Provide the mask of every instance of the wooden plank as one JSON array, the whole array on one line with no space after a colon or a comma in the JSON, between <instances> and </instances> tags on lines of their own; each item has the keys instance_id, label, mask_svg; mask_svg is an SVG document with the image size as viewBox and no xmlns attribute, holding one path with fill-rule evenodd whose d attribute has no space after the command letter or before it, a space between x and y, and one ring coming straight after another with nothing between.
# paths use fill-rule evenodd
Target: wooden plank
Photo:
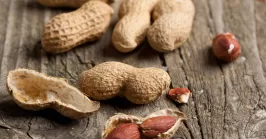
<instances>
[{"instance_id":1,"label":"wooden plank","mask_svg":"<svg viewBox=\"0 0 266 139\"><path fill-rule=\"evenodd\" d=\"M241 1L239 0L232 2L231 1L229 5L229 0L228 0L225 6L226 11L224 15L225 22L225 26L226 30L230 30L235 33L237 38L239 38L241 44L243 48L243 59L240 58L240 63L234 67L230 65L224 67L224 71L225 75L227 92L226 107L226 132L228 137L249 138L261 138L261 135L255 133L253 128L264 121L257 118L257 114L264 108L257 107L260 105L265 106L264 99L265 93L265 86L266 82L263 73L262 63L257 45L256 36L255 12L254 1L245 0ZM265 127L262 127L255 130L265 130Z\"/></svg>"},{"instance_id":2,"label":"wooden plank","mask_svg":"<svg viewBox=\"0 0 266 139\"><path fill-rule=\"evenodd\" d=\"M265 48L266 42L266 38L265 40L266 32L265 28L266 24L266 18L265 20L266 12L266 7L265 9L266 3L264 2L256 1L255 4L255 8L256 26L256 32L258 48L259 52L263 67L264 73L265 76L266 74L266 66L265 62L266 56L266 46Z\"/></svg>"},{"instance_id":3,"label":"wooden plank","mask_svg":"<svg viewBox=\"0 0 266 139\"><path fill-rule=\"evenodd\" d=\"M210 47L212 38L215 33L214 24L212 17L212 10L219 10L221 5L217 4L218 0L216 1L199 0L195 0L194 3L196 7L196 13L194 21L192 33L188 41L180 49L166 55L165 54L166 64L169 68L169 72L172 78L173 87L187 87L193 92L193 96L188 105L182 106L182 111L185 111L189 118L186 124L190 131L192 138L198 139L201 138L222 138L223 134L223 122L224 108L225 102L224 97L224 83L222 71L214 56L213 55ZM219 17L216 17L216 21L218 22ZM217 7L211 7L215 5ZM219 25L217 28L220 29Z\"/></svg>"},{"instance_id":4,"label":"wooden plank","mask_svg":"<svg viewBox=\"0 0 266 139\"><path fill-rule=\"evenodd\" d=\"M188 115L188 121L184 123L173 138L193 138L197 139L220 138L265 138L265 103L265 72L266 67L265 60L265 33L264 29L266 22L264 18L266 14L265 4L248 0L194 0L197 12L191 36L183 47L171 53L163 55L151 49L146 42L138 49L128 54L121 54L113 48L111 40L112 31L117 20L116 13L106 34L98 41L84 44L67 53L55 55L48 54L42 50L40 40L44 23L57 14L70 11L70 9L55 9L45 8L30 0L0 0L0 22L0 43L4 46L0 48L0 99L0 132L1 138L60 138L64 139L73 138L85 139L86 138L95 139L100 137L105 121L116 112L145 116L154 111L166 108L179 108ZM5 85L6 76L9 70L21 67L33 69L52 75L67 78L75 87L79 73L105 61L120 61L138 67L150 67L167 68L172 80L172 87L187 87L192 90L193 96L188 105L178 105L167 99L165 95L155 102L145 105L134 105L121 98L101 102L100 110L92 114L89 118L80 120L71 120L64 117L52 110L47 110L36 112L26 111L16 105L8 94ZM216 34L226 31L233 32L239 40L243 49L243 54L238 60L230 64L226 64L216 60L210 48L212 39ZM119 2L113 5L117 12Z\"/></svg>"},{"instance_id":5,"label":"wooden plank","mask_svg":"<svg viewBox=\"0 0 266 139\"><path fill-rule=\"evenodd\" d=\"M36 3L29 0L19 1L17 4L15 0L11 2L12 9L19 6L23 12L17 13L9 12L9 21L14 23L9 25L6 35L9 37L6 41L4 55L2 62L5 67L1 69L1 76L2 82L4 82L8 71L15 68L25 68L34 69L55 76L64 77L70 80L70 82L75 86L78 74L87 69L91 68L97 64L107 61L119 61L139 67L157 67L162 68L162 63L164 63L160 58L158 53L151 49L146 42L139 48L135 51L129 54L121 54L114 49L111 42L112 31L117 20L117 16L112 20L112 24L105 35L99 41L85 44L67 53L56 55L46 54L41 48L40 40L42 31L42 26L53 16L64 11L53 9L44 8ZM8 97L1 105L0 111L2 115L3 126L9 127L0 131L1 134L6 135L6 138L14 138L18 136L21 138L92 138L99 138L103 127L106 120L115 113L120 112L142 116L148 115L151 112L165 108L175 108L175 105L163 96L159 101L146 105L137 106L130 103L124 99L116 99L102 102L100 110L92 115L88 118L77 121L70 120L61 116L56 112L52 110L46 110L38 112L32 112L21 109ZM178 136L187 136L188 132L185 127L182 127ZM8 96L8 94L5 87L1 87L4 95ZM16 30L20 31L16 38L9 39L14 34L19 32ZM11 29L15 26L18 26L17 30ZM119 3L114 5L117 9ZM9 58L15 54L15 57ZM18 16L19 20L15 20ZM19 115L15 114L19 111Z\"/></svg>"},{"instance_id":6,"label":"wooden plank","mask_svg":"<svg viewBox=\"0 0 266 139\"><path fill-rule=\"evenodd\" d=\"M238 0L232 1L228 0L222 1L214 0L210 1L202 0L195 1L197 14L195 20L193 32L188 42L181 49L169 54L165 56L170 75L174 79L173 84L174 87L187 86L192 90L194 95L192 101L188 106L183 108L188 110L187 112L190 118L187 123L193 138L260 138L264 136L265 126L263 126L265 117L262 116L265 107L259 107L264 105L263 100L265 92L265 79L263 75L262 64L256 42L256 28L254 14L254 1L244 0ZM216 60L212 53L210 48L211 44L211 40L216 34L227 31L235 33L241 44L243 49L243 55L236 61L230 64L226 64ZM258 132L253 131L255 127ZM258 115L262 117L259 120ZM261 5L260 9L264 9ZM264 51L260 53L266 53Z\"/></svg>"},{"instance_id":7,"label":"wooden plank","mask_svg":"<svg viewBox=\"0 0 266 139\"><path fill-rule=\"evenodd\" d=\"M266 32L264 28L265 28L266 22L265 16L266 14L266 3L264 2L255 1L255 7L256 29L256 33L258 50L261 62L262 62L262 66L264 73L264 77L266 77L266 60L265 62L266 54L266 49L265 45L266 39L265 41ZM265 105L265 92L264 92L260 94L260 96L259 101L257 105L256 111L253 115L253 122L251 123L250 130L251 128L250 136L254 138L259 138L264 139L266 138L265 135L266 133L265 128L266 130L265 121L266 116Z\"/></svg>"}]
</instances>

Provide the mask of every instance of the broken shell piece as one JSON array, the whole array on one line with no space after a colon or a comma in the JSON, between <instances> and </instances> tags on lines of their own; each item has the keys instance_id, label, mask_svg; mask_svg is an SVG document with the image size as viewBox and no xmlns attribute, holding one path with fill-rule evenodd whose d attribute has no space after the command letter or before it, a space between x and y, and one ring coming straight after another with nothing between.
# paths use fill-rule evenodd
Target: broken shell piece
<instances>
[{"instance_id":1,"label":"broken shell piece","mask_svg":"<svg viewBox=\"0 0 266 139\"><path fill-rule=\"evenodd\" d=\"M123 113L119 113L109 118L106 123L104 129L102 133L102 139L106 139L109 134L120 124L127 123L133 123L138 125L142 123L143 118L131 115L121 114Z\"/></svg>"},{"instance_id":2,"label":"broken shell piece","mask_svg":"<svg viewBox=\"0 0 266 139\"><path fill-rule=\"evenodd\" d=\"M25 109L35 111L44 109L48 108L52 108L54 109L63 115L72 119L78 119L87 117L93 112L99 109L100 103L96 101L92 101L84 95L84 94L74 87L70 85L64 80L61 78L50 77L46 75L32 70L24 69L15 69L17 70L10 71L7 78L7 85L11 95L12 95L15 102L21 107Z\"/></svg>"},{"instance_id":3,"label":"broken shell piece","mask_svg":"<svg viewBox=\"0 0 266 139\"><path fill-rule=\"evenodd\" d=\"M180 126L182 121L185 120L186 120L186 118L185 114L177 110L169 109L165 109L163 110L157 111L151 114L144 118L144 121L147 121L145 120L150 119L156 117L165 116L169 116L175 118L176 118L175 124L168 130L166 132L158 134L156 138L155 136L154 139L169 139L173 136Z\"/></svg>"},{"instance_id":4,"label":"broken shell piece","mask_svg":"<svg viewBox=\"0 0 266 139\"><path fill-rule=\"evenodd\" d=\"M157 136L152 138L159 139L170 139L175 133L178 129L181 123L181 121L186 120L185 114L177 110L169 109L165 109L153 113L144 118L130 115L122 114L118 114L108 119L105 125L105 127L102 134L102 139L108 139L106 138L119 124L124 123L133 123L138 125L142 125L145 121L146 120L157 117L171 117L170 123L173 121L175 121L173 125L172 124L170 129L168 128L165 132L157 134ZM164 128L166 127L160 127L163 126L162 124L157 127L161 128L159 127ZM174 120L171 118L175 118Z\"/></svg>"},{"instance_id":5,"label":"broken shell piece","mask_svg":"<svg viewBox=\"0 0 266 139\"><path fill-rule=\"evenodd\" d=\"M192 94L191 91L186 88L173 88L175 89L171 89L168 93L168 97L173 100L179 103L188 103L189 98Z\"/></svg>"}]
</instances>

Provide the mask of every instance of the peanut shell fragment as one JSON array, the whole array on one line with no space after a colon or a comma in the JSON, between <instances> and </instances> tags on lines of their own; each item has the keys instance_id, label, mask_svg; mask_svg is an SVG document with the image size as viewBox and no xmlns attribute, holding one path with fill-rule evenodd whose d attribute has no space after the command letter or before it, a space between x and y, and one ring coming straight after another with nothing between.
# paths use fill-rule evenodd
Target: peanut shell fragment
<instances>
[{"instance_id":1,"label":"peanut shell fragment","mask_svg":"<svg viewBox=\"0 0 266 139\"><path fill-rule=\"evenodd\" d=\"M82 92L68 84L64 79L60 78L51 77L41 73L32 70L24 69L15 69L17 70L10 71L7 78L7 85L11 95L12 95L14 101L21 107L28 110L36 111L48 108L54 109L63 115L72 119L78 119L87 117L93 112L99 109L100 103L96 101L92 101L85 96Z\"/></svg>"}]
</instances>

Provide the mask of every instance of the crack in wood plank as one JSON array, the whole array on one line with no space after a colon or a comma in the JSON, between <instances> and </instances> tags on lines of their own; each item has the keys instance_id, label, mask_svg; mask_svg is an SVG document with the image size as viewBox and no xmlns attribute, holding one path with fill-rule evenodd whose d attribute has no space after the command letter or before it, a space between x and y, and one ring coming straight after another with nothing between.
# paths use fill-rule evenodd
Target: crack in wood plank
<instances>
[{"instance_id":1,"label":"crack in wood plank","mask_svg":"<svg viewBox=\"0 0 266 139\"><path fill-rule=\"evenodd\" d=\"M30 134L31 126L31 122L33 118L32 116L31 119L29 121L28 125L28 129L26 133L29 138L33 139L33 138Z\"/></svg>"}]
</instances>

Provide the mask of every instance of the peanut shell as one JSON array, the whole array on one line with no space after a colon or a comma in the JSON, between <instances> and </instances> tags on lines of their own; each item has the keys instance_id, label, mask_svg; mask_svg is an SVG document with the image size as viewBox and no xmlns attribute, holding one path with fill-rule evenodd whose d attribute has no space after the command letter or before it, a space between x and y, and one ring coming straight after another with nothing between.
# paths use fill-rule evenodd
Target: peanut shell
<instances>
[{"instance_id":1,"label":"peanut shell","mask_svg":"<svg viewBox=\"0 0 266 139\"><path fill-rule=\"evenodd\" d=\"M164 91L168 89L170 85L170 77L167 72L161 69L155 68L136 68L126 64L118 62L107 62L100 64L89 70L82 72L79 76L78 84L83 92L89 97L96 100L105 100L110 99L117 96L124 96L133 103L138 104L145 104L153 101L160 97Z\"/></svg>"},{"instance_id":2,"label":"peanut shell","mask_svg":"<svg viewBox=\"0 0 266 139\"><path fill-rule=\"evenodd\" d=\"M75 11L68 13L64 13L56 16L50 21L45 25L44 31L42 39L42 45L44 50L51 53L60 53L68 51L73 48L86 42L98 40L104 34L108 27L110 23L112 15L114 11L110 6L103 2L95 0L87 2L80 8Z\"/></svg>"},{"instance_id":3,"label":"peanut shell","mask_svg":"<svg viewBox=\"0 0 266 139\"><path fill-rule=\"evenodd\" d=\"M148 30L147 36L149 44L150 44L152 48L160 52L169 52L174 50L182 45L188 38L192 29L193 20L195 12L195 8L193 2L190 0L160 0L156 5L153 11L153 15L152 15L154 22L150 28Z\"/></svg>"},{"instance_id":4,"label":"peanut shell","mask_svg":"<svg viewBox=\"0 0 266 139\"><path fill-rule=\"evenodd\" d=\"M140 125L146 120L155 117L166 116L170 116L176 118L176 122L175 123L170 129L165 132L160 134L156 137L153 138L156 139L170 139L175 133L177 131L183 120L186 120L186 115L178 110L168 109L162 109L164 110L160 110L153 113L144 118L132 115L128 115L120 113L115 115L111 117L107 120L103 130L102 133L102 138L100 139L106 139L106 138L110 132L120 124L123 123L133 123L139 125Z\"/></svg>"},{"instance_id":5,"label":"peanut shell","mask_svg":"<svg viewBox=\"0 0 266 139\"><path fill-rule=\"evenodd\" d=\"M124 0L121 5L120 7L119 14L120 19L118 23L116 25L113 32L112 39L113 44L117 50L124 53L133 51L139 44L143 42L146 36L147 31L151 24L150 20L151 16L151 12L158 0Z\"/></svg>"},{"instance_id":6,"label":"peanut shell","mask_svg":"<svg viewBox=\"0 0 266 139\"><path fill-rule=\"evenodd\" d=\"M60 113L65 116L74 119L78 119L87 117L93 112L99 109L100 103L89 99L81 92L77 89L68 84L65 79L52 77L46 75L32 70L24 69L15 69L17 70L10 71L7 78L7 85L11 95L12 95L14 101L21 107L28 110L36 111L48 108L52 108Z\"/></svg>"}]
</instances>

